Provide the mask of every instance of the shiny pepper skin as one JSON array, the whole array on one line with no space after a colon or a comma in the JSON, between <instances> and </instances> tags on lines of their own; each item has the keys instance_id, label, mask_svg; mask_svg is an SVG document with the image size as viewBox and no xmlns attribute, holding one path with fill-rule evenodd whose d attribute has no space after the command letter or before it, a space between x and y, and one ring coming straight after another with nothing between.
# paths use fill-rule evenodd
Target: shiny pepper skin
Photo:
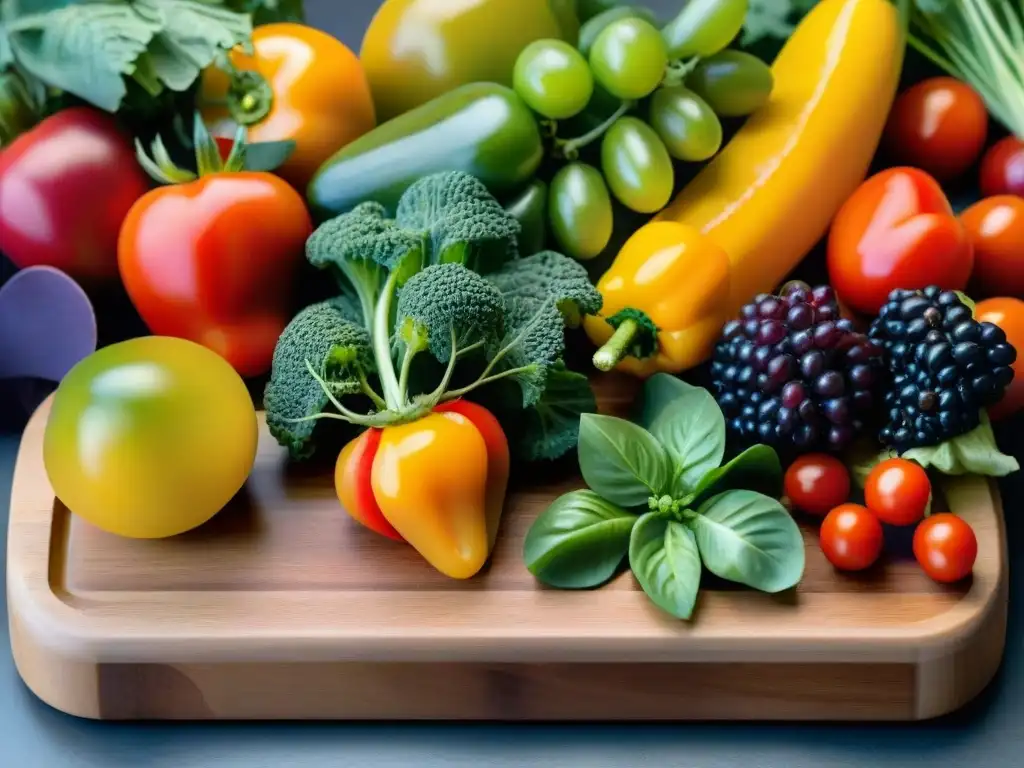
<instances>
[{"instance_id":1,"label":"shiny pepper skin","mask_svg":"<svg viewBox=\"0 0 1024 768\"><path fill-rule=\"evenodd\" d=\"M509 473L509 451L505 436L495 416L481 406L460 400L438 406L433 412L413 422L380 429L369 429L351 442L340 453L334 476L339 500L351 517L377 533L409 543L438 571L456 580L472 577L483 567L494 545L503 508Z\"/></svg>"}]
</instances>

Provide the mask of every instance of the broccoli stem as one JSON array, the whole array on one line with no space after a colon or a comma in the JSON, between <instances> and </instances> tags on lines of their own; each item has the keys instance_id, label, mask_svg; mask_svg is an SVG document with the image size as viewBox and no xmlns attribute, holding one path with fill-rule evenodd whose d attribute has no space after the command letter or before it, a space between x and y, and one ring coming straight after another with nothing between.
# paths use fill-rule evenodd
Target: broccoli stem
<instances>
[{"instance_id":1,"label":"broccoli stem","mask_svg":"<svg viewBox=\"0 0 1024 768\"><path fill-rule=\"evenodd\" d=\"M405 397L398 380L391 355L390 336L391 307L398 283L398 271L392 271L389 275L378 300L374 316L371 334L374 355L387 409L397 411L405 405Z\"/></svg>"},{"instance_id":2,"label":"broccoli stem","mask_svg":"<svg viewBox=\"0 0 1024 768\"><path fill-rule=\"evenodd\" d=\"M449 391L443 396L442 400L446 401L459 398L480 387L502 379L518 375L530 371L534 366L528 365L512 369L508 369L499 373L477 379L475 382L459 389Z\"/></svg>"},{"instance_id":3,"label":"broccoli stem","mask_svg":"<svg viewBox=\"0 0 1024 768\"><path fill-rule=\"evenodd\" d=\"M403 401L406 401L408 397L408 383L413 359L418 351L406 344L398 383L398 388L401 393Z\"/></svg>"},{"instance_id":4,"label":"broccoli stem","mask_svg":"<svg viewBox=\"0 0 1024 768\"><path fill-rule=\"evenodd\" d=\"M628 349L641 329L640 325L635 319L625 319L618 327L609 339L593 356L593 363L596 368L604 372L611 371L627 354Z\"/></svg>"},{"instance_id":5,"label":"broccoli stem","mask_svg":"<svg viewBox=\"0 0 1024 768\"><path fill-rule=\"evenodd\" d=\"M378 408L386 411L387 405L383 398L371 387L364 373L361 369L357 371L361 390L374 404Z\"/></svg>"}]
</instances>

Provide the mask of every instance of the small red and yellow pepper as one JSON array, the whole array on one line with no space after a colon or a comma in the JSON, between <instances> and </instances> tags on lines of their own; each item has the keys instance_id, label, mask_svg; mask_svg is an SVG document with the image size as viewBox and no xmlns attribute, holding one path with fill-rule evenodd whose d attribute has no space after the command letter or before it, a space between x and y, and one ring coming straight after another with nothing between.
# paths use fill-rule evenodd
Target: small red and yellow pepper
<instances>
[{"instance_id":1,"label":"small red and yellow pepper","mask_svg":"<svg viewBox=\"0 0 1024 768\"><path fill-rule=\"evenodd\" d=\"M452 578L467 579L481 570L494 546L502 513L510 466L508 443L498 420L486 409L469 401L457 400L437 406L431 413L414 421L380 429L372 427L353 440L341 451L336 465L335 480L337 496L350 516L375 532L412 545L436 570Z\"/></svg>"}]
</instances>

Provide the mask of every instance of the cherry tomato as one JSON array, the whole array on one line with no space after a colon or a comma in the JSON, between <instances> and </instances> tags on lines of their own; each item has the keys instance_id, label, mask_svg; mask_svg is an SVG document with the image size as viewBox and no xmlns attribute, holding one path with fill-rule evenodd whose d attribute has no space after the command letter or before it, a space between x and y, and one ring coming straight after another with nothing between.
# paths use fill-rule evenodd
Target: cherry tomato
<instances>
[{"instance_id":1,"label":"cherry tomato","mask_svg":"<svg viewBox=\"0 0 1024 768\"><path fill-rule=\"evenodd\" d=\"M836 458L827 454L818 453L801 456L790 465L784 477L784 492L795 508L812 515L823 516L835 507L845 502L848 498L850 490L850 477L845 465Z\"/></svg>"},{"instance_id":2,"label":"cherry tomato","mask_svg":"<svg viewBox=\"0 0 1024 768\"><path fill-rule=\"evenodd\" d=\"M964 290L974 263L972 244L964 226L955 215L941 187L933 177L918 169L902 167L885 170L866 180L843 205L833 221L829 235L827 259L830 281L842 302L853 310L871 315L877 314L894 288L917 289L935 284L946 290Z\"/></svg>"},{"instance_id":3,"label":"cherry tomato","mask_svg":"<svg viewBox=\"0 0 1024 768\"><path fill-rule=\"evenodd\" d=\"M999 195L981 200L964 211L960 217L972 241L975 255L975 262L972 280L987 295L1024 295L1024 198L1013 195Z\"/></svg>"},{"instance_id":4,"label":"cherry tomato","mask_svg":"<svg viewBox=\"0 0 1024 768\"><path fill-rule=\"evenodd\" d=\"M880 463L873 468L865 483L865 499L868 509L884 522L893 525L911 525L921 520L924 516L931 497L931 484L926 472L922 467L914 462L899 458L892 458Z\"/></svg>"},{"instance_id":5,"label":"cherry tomato","mask_svg":"<svg viewBox=\"0 0 1024 768\"><path fill-rule=\"evenodd\" d=\"M982 194L986 197L1004 194L1011 194L1024 197L1024 140L1010 136L1001 140L988 149L982 160L980 171L980 186Z\"/></svg>"},{"instance_id":6,"label":"cherry tomato","mask_svg":"<svg viewBox=\"0 0 1024 768\"><path fill-rule=\"evenodd\" d=\"M846 503L835 508L825 517L820 530L820 545L825 556L836 568L846 571L859 571L870 567L879 557L883 543L883 530L878 518L866 508L858 504Z\"/></svg>"},{"instance_id":7,"label":"cherry tomato","mask_svg":"<svg viewBox=\"0 0 1024 768\"><path fill-rule=\"evenodd\" d=\"M1000 401L988 409L989 419L996 421L1004 418L1024 408L1024 331L1024 301L1016 298L991 298L978 303L975 309L976 318L980 322L990 322L1001 328L1006 335L1008 341L1017 351L1017 360L1011 365L1015 376Z\"/></svg>"},{"instance_id":8,"label":"cherry tomato","mask_svg":"<svg viewBox=\"0 0 1024 768\"><path fill-rule=\"evenodd\" d=\"M954 178L968 170L980 156L987 137L988 115L984 102L975 90L965 83L950 77L936 77L921 82L907 89L896 98L882 139L887 152L897 163L917 167L944 181Z\"/></svg>"},{"instance_id":9,"label":"cherry tomato","mask_svg":"<svg viewBox=\"0 0 1024 768\"><path fill-rule=\"evenodd\" d=\"M952 513L941 513L929 517L919 524L913 537L913 549L915 557L927 575L934 580L943 583L953 583L961 580L971 573L976 559L978 548L976 536L970 525Z\"/></svg>"}]
</instances>

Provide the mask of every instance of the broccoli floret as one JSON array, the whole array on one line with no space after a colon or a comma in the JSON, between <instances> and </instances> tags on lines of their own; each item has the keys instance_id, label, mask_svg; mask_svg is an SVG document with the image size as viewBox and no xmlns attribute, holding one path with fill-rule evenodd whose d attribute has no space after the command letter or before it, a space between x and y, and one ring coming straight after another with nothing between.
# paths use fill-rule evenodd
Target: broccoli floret
<instances>
[{"instance_id":1,"label":"broccoli floret","mask_svg":"<svg viewBox=\"0 0 1024 768\"><path fill-rule=\"evenodd\" d=\"M554 300L569 327L578 327L583 316L596 314L602 308L603 300L601 295L593 285L585 268L578 262L562 254L549 250L509 262L497 272L488 276L507 299L513 297L540 300Z\"/></svg>"},{"instance_id":2,"label":"broccoli floret","mask_svg":"<svg viewBox=\"0 0 1024 768\"><path fill-rule=\"evenodd\" d=\"M548 370L563 357L565 346L563 317L553 302L521 297L506 301L505 322L505 335L499 347L508 350L503 356L499 370L518 370L514 377L522 391L524 409L534 405L540 398L546 386Z\"/></svg>"},{"instance_id":3,"label":"broccoli floret","mask_svg":"<svg viewBox=\"0 0 1024 768\"><path fill-rule=\"evenodd\" d=\"M388 271L397 267L406 268L410 264L417 268L422 259L422 240L417 234L403 230L387 217L385 208L376 202L367 202L320 225L306 242L306 259L317 268L335 270L341 287L354 290L362 306L365 325L370 326L374 307Z\"/></svg>"},{"instance_id":4,"label":"broccoli floret","mask_svg":"<svg viewBox=\"0 0 1024 768\"><path fill-rule=\"evenodd\" d=\"M452 331L459 349L480 342L493 343L502 336L505 303L498 289L481 276L459 264L431 265L412 277L400 291L397 312L397 327L399 337L414 354L428 347L439 362L448 362L452 352Z\"/></svg>"},{"instance_id":5,"label":"broccoli floret","mask_svg":"<svg viewBox=\"0 0 1024 768\"><path fill-rule=\"evenodd\" d=\"M361 392L366 375L374 371L374 362L368 330L346 318L351 309L345 300L330 300L306 307L293 318L280 337L273 356L271 375L264 392L264 404L268 428L273 437L297 460L313 454L312 437L316 421L308 418L324 412L330 402L327 391L310 373L307 361L328 386L335 398Z\"/></svg>"},{"instance_id":6,"label":"broccoli floret","mask_svg":"<svg viewBox=\"0 0 1024 768\"><path fill-rule=\"evenodd\" d=\"M532 408L526 409L517 424L512 448L517 456L527 461L548 460L558 459L573 449L578 443L580 415L597 411L596 400L587 376L569 369L560 361L548 369L547 381L542 395Z\"/></svg>"},{"instance_id":7,"label":"broccoli floret","mask_svg":"<svg viewBox=\"0 0 1024 768\"><path fill-rule=\"evenodd\" d=\"M518 238L521 227L518 221L504 209L477 178L464 172L455 171L428 176L412 184L402 196L397 207L396 218L398 225L407 230L423 233L429 247L428 263L461 263L481 275L493 271L518 255Z\"/></svg>"}]
</instances>

